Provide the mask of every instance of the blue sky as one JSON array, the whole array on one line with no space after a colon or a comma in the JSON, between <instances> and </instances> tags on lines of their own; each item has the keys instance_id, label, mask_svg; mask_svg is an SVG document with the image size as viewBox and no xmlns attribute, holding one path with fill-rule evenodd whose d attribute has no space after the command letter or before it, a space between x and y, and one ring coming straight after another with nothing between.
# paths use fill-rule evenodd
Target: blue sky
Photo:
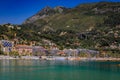
<instances>
[{"instance_id":1,"label":"blue sky","mask_svg":"<svg viewBox=\"0 0 120 80\"><path fill-rule=\"evenodd\" d=\"M103 1L113 1L120 2L120 0L0 0L0 24L11 23L16 24L20 24L29 17L33 15L39 11L46 6L52 6L50 7L61 6L70 7L74 7L79 4L84 3L94 2Z\"/></svg>"}]
</instances>

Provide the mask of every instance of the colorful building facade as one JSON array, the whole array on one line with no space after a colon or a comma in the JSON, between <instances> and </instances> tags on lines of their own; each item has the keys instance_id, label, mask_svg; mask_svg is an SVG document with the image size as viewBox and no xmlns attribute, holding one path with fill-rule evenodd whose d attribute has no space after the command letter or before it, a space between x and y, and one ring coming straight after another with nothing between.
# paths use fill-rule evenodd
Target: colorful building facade
<instances>
[{"instance_id":1,"label":"colorful building facade","mask_svg":"<svg viewBox=\"0 0 120 80\"><path fill-rule=\"evenodd\" d=\"M33 47L32 46L24 45L17 45L16 44L15 49L19 54L20 55L31 55L33 51Z\"/></svg>"},{"instance_id":2,"label":"colorful building facade","mask_svg":"<svg viewBox=\"0 0 120 80\"><path fill-rule=\"evenodd\" d=\"M11 52L14 45L15 44L11 41L5 40L0 40L0 45L1 51L5 52L3 53L7 53Z\"/></svg>"}]
</instances>

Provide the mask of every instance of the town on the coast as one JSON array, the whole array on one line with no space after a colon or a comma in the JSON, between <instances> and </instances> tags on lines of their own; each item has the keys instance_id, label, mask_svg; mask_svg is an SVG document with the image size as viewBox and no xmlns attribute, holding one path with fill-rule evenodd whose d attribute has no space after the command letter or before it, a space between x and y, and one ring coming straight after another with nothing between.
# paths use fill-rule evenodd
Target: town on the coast
<instances>
[{"instance_id":1,"label":"town on the coast","mask_svg":"<svg viewBox=\"0 0 120 80\"><path fill-rule=\"evenodd\" d=\"M9 40L0 40L0 59L35 59L50 60L120 60L119 58L115 58L111 57L104 52L96 51L98 50L82 49L66 49L60 50L55 43L52 43L52 42L48 40L44 40L44 44L43 44L39 45L39 46L34 43L36 42L30 42L29 46L28 44L20 44L18 40L16 39L15 39L11 41ZM43 46L44 45L44 48Z\"/></svg>"},{"instance_id":2,"label":"town on the coast","mask_svg":"<svg viewBox=\"0 0 120 80\"><path fill-rule=\"evenodd\" d=\"M7 59L8 57L8 59L12 58L10 59L22 58L23 55L23 58L33 59L42 58L42 55L43 56L44 56L43 58L45 59L47 59L47 57L44 57L47 56L48 56L49 59L50 56L63 57L75 57L73 58L81 56L82 57L97 57L98 54L99 56L99 51L94 50L82 49L66 49L60 50L55 44L50 42L51 41L45 40L43 41L45 42L44 45L48 46L46 47L34 45L36 44L33 42L32 41L30 45L23 44L19 44L15 41L17 40L12 41L6 40L0 40L0 53L4 56L0 56L0 58Z\"/></svg>"},{"instance_id":3,"label":"town on the coast","mask_svg":"<svg viewBox=\"0 0 120 80\"><path fill-rule=\"evenodd\" d=\"M7 39L5 35L1 35L0 38L1 36L0 43L0 59L35 59L52 60L60 59L71 60L120 60L119 55L114 55L114 57L112 52L112 54L103 50L88 49L84 48L73 48L75 49L71 48L65 48L61 49L58 45L51 41L47 39L42 39L42 41L41 42L33 41L29 41L20 39L17 37L17 33L15 33L14 32L13 37L11 40ZM7 28L9 31L9 29L14 30L14 29L19 30L23 29L21 28L23 27L17 27L19 26L8 24L4 24L6 25L1 25ZM120 50L120 45L116 46L115 45L111 45L110 47L111 49L115 49ZM78 42L77 44L79 44ZM107 50L107 47L106 48Z\"/></svg>"}]
</instances>

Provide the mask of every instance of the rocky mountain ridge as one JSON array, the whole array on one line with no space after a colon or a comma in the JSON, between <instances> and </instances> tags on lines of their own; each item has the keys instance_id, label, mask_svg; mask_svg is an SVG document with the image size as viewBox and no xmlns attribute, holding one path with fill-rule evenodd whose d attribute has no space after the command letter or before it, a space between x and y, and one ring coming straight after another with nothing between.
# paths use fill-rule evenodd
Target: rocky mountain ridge
<instances>
[{"instance_id":1,"label":"rocky mountain ridge","mask_svg":"<svg viewBox=\"0 0 120 80\"><path fill-rule=\"evenodd\" d=\"M43 19L43 18L51 16L58 13L63 13L66 9L67 11L67 8L60 6L58 6L54 8L52 8L48 6L47 6L34 15L26 20L23 24L32 23L37 20L39 19Z\"/></svg>"}]
</instances>

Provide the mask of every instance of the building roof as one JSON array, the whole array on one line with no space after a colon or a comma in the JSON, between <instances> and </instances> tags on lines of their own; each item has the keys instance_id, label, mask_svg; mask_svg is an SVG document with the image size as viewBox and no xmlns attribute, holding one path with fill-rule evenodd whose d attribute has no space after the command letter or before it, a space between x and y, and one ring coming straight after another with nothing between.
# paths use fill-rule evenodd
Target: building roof
<instances>
[{"instance_id":1,"label":"building roof","mask_svg":"<svg viewBox=\"0 0 120 80\"><path fill-rule=\"evenodd\" d=\"M33 47L32 46L24 45L18 45L14 46L18 49L20 48L25 49L33 49Z\"/></svg>"}]
</instances>

